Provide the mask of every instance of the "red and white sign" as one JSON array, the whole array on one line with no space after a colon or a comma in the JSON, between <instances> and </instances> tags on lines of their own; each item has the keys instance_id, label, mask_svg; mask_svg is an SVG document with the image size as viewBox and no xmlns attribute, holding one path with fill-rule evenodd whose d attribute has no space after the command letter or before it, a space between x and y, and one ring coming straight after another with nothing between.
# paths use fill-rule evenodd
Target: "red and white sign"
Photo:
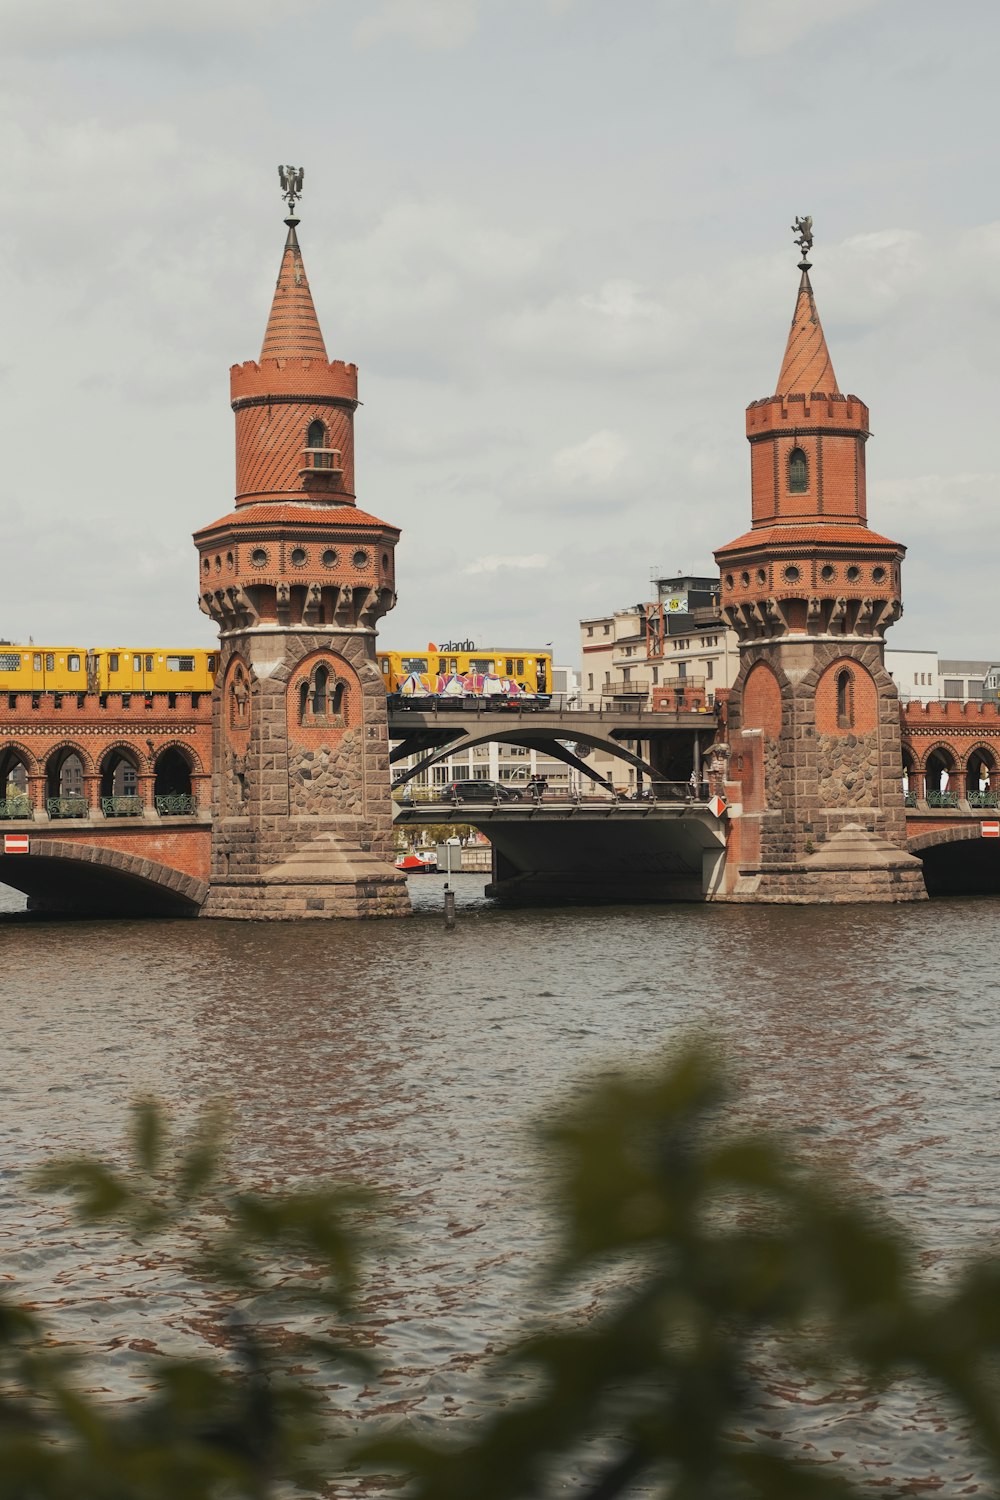
<instances>
[{"instance_id":1,"label":"red and white sign","mask_svg":"<svg viewBox=\"0 0 1000 1500\"><path fill-rule=\"evenodd\" d=\"M726 811L727 805L724 800L717 796L713 796L707 804L710 810L716 818L721 818Z\"/></svg>"},{"instance_id":2,"label":"red and white sign","mask_svg":"<svg viewBox=\"0 0 1000 1500\"><path fill-rule=\"evenodd\" d=\"M1000 821L985 821L981 823L981 836L985 838L1000 838Z\"/></svg>"},{"instance_id":3,"label":"red and white sign","mask_svg":"<svg viewBox=\"0 0 1000 1500\"><path fill-rule=\"evenodd\" d=\"M16 834L4 834L4 854L29 854L29 834Z\"/></svg>"}]
</instances>

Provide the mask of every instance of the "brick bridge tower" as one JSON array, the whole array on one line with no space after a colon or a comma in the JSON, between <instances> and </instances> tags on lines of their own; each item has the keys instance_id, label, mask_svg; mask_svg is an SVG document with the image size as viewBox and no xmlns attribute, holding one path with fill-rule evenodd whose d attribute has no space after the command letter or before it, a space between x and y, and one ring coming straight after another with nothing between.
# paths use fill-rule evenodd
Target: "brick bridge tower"
<instances>
[{"instance_id":1,"label":"brick bridge tower","mask_svg":"<svg viewBox=\"0 0 1000 1500\"><path fill-rule=\"evenodd\" d=\"M231 368L231 394L236 423L236 509L195 534L200 566L200 606L220 627L220 652L214 699L213 832L211 887L204 915L247 918L401 915L410 910L404 880L391 863L391 812L386 697L375 659L376 621L394 605L394 550L399 530L358 508L355 496L353 423L357 400L357 366L328 360L296 233L295 204L301 190L302 172L282 167L282 184L289 207L288 232L260 359Z\"/></svg>"},{"instance_id":2,"label":"brick bridge tower","mask_svg":"<svg viewBox=\"0 0 1000 1500\"><path fill-rule=\"evenodd\" d=\"M740 672L728 700L729 799L742 805L742 816L733 819L726 892L732 898L771 901L897 901L919 899L925 894L919 861L906 853L898 695L884 664L884 631L901 615L900 570L905 548L868 528L865 485L865 449L870 416L864 402L839 390L810 283L811 220L798 220L801 282L775 395L753 402L746 411L752 475L752 528L715 553L720 568L722 608L740 640Z\"/></svg>"}]
</instances>

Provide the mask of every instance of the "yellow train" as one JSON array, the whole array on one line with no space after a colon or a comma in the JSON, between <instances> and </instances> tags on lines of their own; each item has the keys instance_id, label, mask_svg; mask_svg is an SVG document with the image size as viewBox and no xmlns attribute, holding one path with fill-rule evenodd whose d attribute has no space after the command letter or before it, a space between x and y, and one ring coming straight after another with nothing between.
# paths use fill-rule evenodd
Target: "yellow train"
<instances>
[{"instance_id":1,"label":"yellow train","mask_svg":"<svg viewBox=\"0 0 1000 1500\"><path fill-rule=\"evenodd\" d=\"M430 645L423 651L379 651L378 660L391 708L463 708L487 699L495 707L546 708L550 705L552 688L552 661L550 652L531 648L477 647L469 640L456 644Z\"/></svg>"},{"instance_id":2,"label":"yellow train","mask_svg":"<svg viewBox=\"0 0 1000 1500\"><path fill-rule=\"evenodd\" d=\"M77 646L37 646L0 642L0 692L139 693L212 692L218 653L202 649L138 648L88 648Z\"/></svg>"}]
</instances>

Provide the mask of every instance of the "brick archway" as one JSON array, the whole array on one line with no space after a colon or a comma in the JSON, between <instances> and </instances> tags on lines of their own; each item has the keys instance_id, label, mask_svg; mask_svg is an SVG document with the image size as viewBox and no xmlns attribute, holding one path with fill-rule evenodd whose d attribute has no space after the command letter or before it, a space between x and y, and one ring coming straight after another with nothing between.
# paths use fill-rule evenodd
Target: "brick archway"
<instances>
[{"instance_id":1,"label":"brick archway","mask_svg":"<svg viewBox=\"0 0 1000 1500\"><path fill-rule=\"evenodd\" d=\"M976 820L908 837L906 847L909 852L918 856L927 850L953 843L964 842L981 839L980 822Z\"/></svg>"}]
</instances>

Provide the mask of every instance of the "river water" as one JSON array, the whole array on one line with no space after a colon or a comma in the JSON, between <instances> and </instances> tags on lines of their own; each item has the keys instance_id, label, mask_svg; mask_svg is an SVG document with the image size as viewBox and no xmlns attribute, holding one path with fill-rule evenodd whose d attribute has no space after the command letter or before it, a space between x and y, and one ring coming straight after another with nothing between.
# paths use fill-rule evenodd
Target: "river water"
<instances>
[{"instance_id":1,"label":"river water","mask_svg":"<svg viewBox=\"0 0 1000 1500\"><path fill-rule=\"evenodd\" d=\"M967 1252L1000 1249L1000 1176L996 1168L996 1103L1000 1086L1000 990L991 935L1000 910L994 898L960 899L896 908L655 907L505 912L484 901L482 877L458 876L459 922L451 934L441 924L442 878L422 876L411 882L418 914L410 922L277 925L198 922L53 923L18 919L19 896L0 887L0 1004L7 1065L0 1076L0 1272L9 1287L57 1319L59 1334L101 1354L101 1381L112 1395L126 1395L141 1376L136 1350L192 1347L206 1312L169 1257L127 1257L109 1238L80 1231L57 1203L29 1192L22 1172L55 1152L120 1150L130 1097L152 1092L187 1121L204 1100L229 1099L235 1124L232 1162L241 1179L265 1187L329 1176L380 1185L395 1195L400 1247L375 1265L363 1307L384 1376L368 1393L341 1392L341 1407L360 1420L373 1413L415 1427L476 1413L478 1376L489 1352L543 1307L532 1279L547 1244L537 1201L543 1174L525 1127L596 1065L641 1060L696 1029L724 1040L746 1083L745 1113L791 1132L810 1154L835 1159L879 1193L920 1238L929 1275L947 1279ZM950 1494L986 1492L952 1420L925 1394L904 1388L877 1399L862 1390L827 1391L786 1381L763 1425L782 1428L790 1445L823 1457L847 1449L858 1473L892 1495L924 1484Z\"/></svg>"}]
</instances>

